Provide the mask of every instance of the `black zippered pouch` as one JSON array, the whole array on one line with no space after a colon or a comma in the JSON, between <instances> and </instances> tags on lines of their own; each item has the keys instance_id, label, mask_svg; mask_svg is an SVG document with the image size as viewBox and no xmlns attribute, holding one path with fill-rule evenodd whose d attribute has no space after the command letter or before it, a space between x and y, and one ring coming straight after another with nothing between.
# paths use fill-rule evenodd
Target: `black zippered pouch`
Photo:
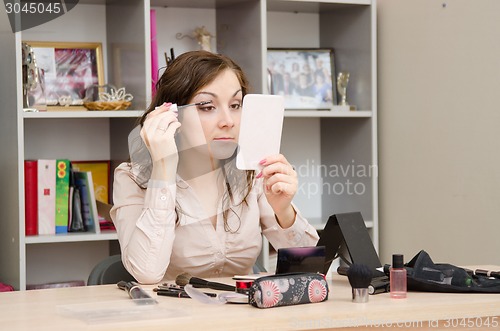
<instances>
[{"instance_id":1,"label":"black zippered pouch","mask_svg":"<svg viewBox=\"0 0 500 331\"><path fill-rule=\"evenodd\" d=\"M447 263L434 263L429 255L426 251L422 250L410 261L405 265L407 272L407 287L409 291L434 292L463 293L500 293L500 279L492 278L485 276L470 274L466 269Z\"/></svg>"}]
</instances>

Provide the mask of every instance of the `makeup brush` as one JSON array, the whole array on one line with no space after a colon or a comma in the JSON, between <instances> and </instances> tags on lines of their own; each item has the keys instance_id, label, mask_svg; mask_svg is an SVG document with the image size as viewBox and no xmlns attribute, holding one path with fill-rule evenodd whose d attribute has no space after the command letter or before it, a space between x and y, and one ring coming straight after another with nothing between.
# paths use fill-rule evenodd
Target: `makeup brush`
<instances>
[{"instance_id":1,"label":"makeup brush","mask_svg":"<svg viewBox=\"0 0 500 331\"><path fill-rule=\"evenodd\" d=\"M369 297L369 293L368 288L373 277L373 273L371 269L366 265L353 263L347 271L347 276L350 283L352 287L352 301L357 303L361 303L368 302Z\"/></svg>"},{"instance_id":2,"label":"makeup brush","mask_svg":"<svg viewBox=\"0 0 500 331\"><path fill-rule=\"evenodd\" d=\"M177 276L175 281L177 285L184 286L190 284L196 287L210 288L210 289L226 291L236 291L235 285L233 286L221 283L213 282L200 278L194 277L188 273L182 273Z\"/></svg>"}]
</instances>

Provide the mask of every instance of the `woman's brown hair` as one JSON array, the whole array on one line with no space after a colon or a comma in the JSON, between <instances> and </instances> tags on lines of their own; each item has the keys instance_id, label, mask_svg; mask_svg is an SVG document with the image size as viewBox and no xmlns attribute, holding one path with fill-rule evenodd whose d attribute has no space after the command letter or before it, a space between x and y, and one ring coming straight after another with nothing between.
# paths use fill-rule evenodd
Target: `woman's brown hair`
<instances>
[{"instance_id":1,"label":"woman's brown hair","mask_svg":"<svg viewBox=\"0 0 500 331\"><path fill-rule=\"evenodd\" d=\"M179 105L187 104L192 97L203 87L212 82L219 74L227 69L232 70L236 75L241 86L243 97L247 94L249 87L248 81L241 67L228 57L220 54L217 54L202 50L186 52L180 55L167 66L164 72L156 84L156 91L151 104L142 117L140 121L142 126L148 113L165 102L175 103Z\"/></svg>"}]
</instances>

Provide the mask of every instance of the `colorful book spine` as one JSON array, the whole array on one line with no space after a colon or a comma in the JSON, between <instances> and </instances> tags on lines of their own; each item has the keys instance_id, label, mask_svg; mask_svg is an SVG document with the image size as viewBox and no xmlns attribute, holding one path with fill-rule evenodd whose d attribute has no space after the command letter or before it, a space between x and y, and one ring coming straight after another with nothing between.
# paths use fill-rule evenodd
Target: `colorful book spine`
<instances>
[{"instance_id":1,"label":"colorful book spine","mask_svg":"<svg viewBox=\"0 0 500 331\"><path fill-rule=\"evenodd\" d=\"M39 159L37 168L38 172L38 217L38 235L49 234L55 234L55 210L56 212L55 203L56 179L56 160Z\"/></svg>"},{"instance_id":2,"label":"colorful book spine","mask_svg":"<svg viewBox=\"0 0 500 331\"><path fill-rule=\"evenodd\" d=\"M100 224L97 206L97 203L94 188L92 172L87 172L87 177L89 185L89 189L90 205L93 218L94 222L94 232L98 235L101 231L100 230Z\"/></svg>"},{"instance_id":3,"label":"colorful book spine","mask_svg":"<svg viewBox=\"0 0 500 331\"><path fill-rule=\"evenodd\" d=\"M37 174L38 170L37 168L38 164L37 160L25 160L24 165L25 187L25 236L38 235L38 196L37 198L38 190L38 178Z\"/></svg>"},{"instance_id":4,"label":"colorful book spine","mask_svg":"<svg viewBox=\"0 0 500 331\"><path fill-rule=\"evenodd\" d=\"M92 174L91 172L79 171L74 171L74 175L75 185L78 189L80 194L83 223L86 231L100 233L99 220L98 221L97 205L95 200L95 196L93 187Z\"/></svg>"},{"instance_id":5,"label":"colorful book spine","mask_svg":"<svg viewBox=\"0 0 500 331\"><path fill-rule=\"evenodd\" d=\"M56 234L61 233L68 233L69 206L69 189L70 167L70 161L65 159L57 159L56 162L56 181L55 204L55 230Z\"/></svg>"}]
</instances>

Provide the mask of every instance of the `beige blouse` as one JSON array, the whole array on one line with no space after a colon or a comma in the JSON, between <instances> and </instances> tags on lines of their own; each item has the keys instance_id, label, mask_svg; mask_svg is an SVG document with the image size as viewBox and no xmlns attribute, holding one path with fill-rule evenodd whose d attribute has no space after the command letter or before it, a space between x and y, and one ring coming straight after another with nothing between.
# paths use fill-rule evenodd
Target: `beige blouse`
<instances>
[{"instance_id":1,"label":"beige blouse","mask_svg":"<svg viewBox=\"0 0 500 331\"><path fill-rule=\"evenodd\" d=\"M247 199L248 203L233 207L229 213L227 222L232 231L225 230L220 206L215 228L209 218L203 214L201 205L194 192L187 183L178 177L176 185L155 181L149 181L147 190L140 188L131 177L129 163L122 163L115 171L111 216L116 227L121 248L123 262L127 270L141 283L158 283L164 278L172 281L180 273L187 272L194 276L205 278L231 276L250 273L262 247L262 234L266 237L274 248L306 246L315 246L319 238L317 232L298 211L295 222L290 228L282 229L278 223L263 191L263 179L257 179ZM175 212L176 201L180 208L179 221Z\"/></svg>"}]
</instances>

